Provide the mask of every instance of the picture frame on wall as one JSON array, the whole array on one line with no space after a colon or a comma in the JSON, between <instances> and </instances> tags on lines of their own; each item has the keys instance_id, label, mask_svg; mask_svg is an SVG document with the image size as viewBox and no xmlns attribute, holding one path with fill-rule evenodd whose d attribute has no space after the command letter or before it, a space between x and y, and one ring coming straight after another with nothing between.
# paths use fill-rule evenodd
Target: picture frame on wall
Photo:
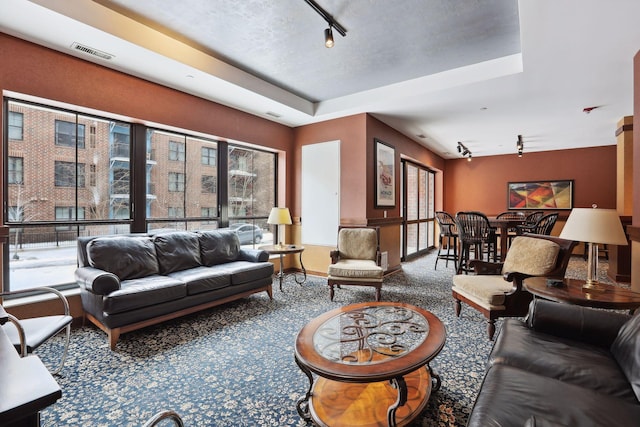
<instances>
[{"instance_id":1,"label":"picture frame on wall","mask_svg":"<svg viewBox=\"0 0 640 427\"><path fill-rule=\"evenodd\" d=\"M552 180L546 181L508 182L507 197L508 209L525 210L570 210L573 206L573 180Z\"/></svg>"},{"instance_id":2,"label":"picture frame on wall","mask_svg":"<svg viewBox=\"0 0 640 427\"><path fill-rule=\"evenodd\" d=\"M396 180L395 177L396 173L395 166L395 148L392 146L378 139L374 139L375 153L375 204L375 208L395 208L396 192L395 184Z\"/></svg>"}]
</instances>

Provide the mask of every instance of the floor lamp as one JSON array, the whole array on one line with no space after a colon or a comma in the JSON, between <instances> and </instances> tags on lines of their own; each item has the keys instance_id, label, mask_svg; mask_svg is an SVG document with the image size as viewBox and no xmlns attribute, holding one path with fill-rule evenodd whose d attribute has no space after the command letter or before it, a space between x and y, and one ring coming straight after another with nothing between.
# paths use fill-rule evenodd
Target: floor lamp
<instances>
[{"instance_id":1,"label":"floor lamp","mask_svg":"<svg viewBox=\"0 0 640 427\"><path fill-rule=\"evenodd\" d=\"M588 245L588 266L586 283L582 286L585 291L594 291L601 290L604 288L598 285L598 275L597 271L598 261L598 244L617 245L623 246L628 244L618 213L615 209L598 209L595 204L592 208L576 208L572 210L563 229L560 234L560 237L565 239L583 242Z\"/></svg>"},{"instance_id":2,"label":"floor lamp","mask_svg":"<svg viewBox=\"0 0 640 427\"><path fill-rule=\"evenodd\" d=\"M273 207L268 218L267 223L273 225L277 225L277 236L279 241L278 245L280 248L284 247L284 234L281 234L281 225L291 225L292 223L290 213L288 208Z\"/></svg>"}]
</instances>

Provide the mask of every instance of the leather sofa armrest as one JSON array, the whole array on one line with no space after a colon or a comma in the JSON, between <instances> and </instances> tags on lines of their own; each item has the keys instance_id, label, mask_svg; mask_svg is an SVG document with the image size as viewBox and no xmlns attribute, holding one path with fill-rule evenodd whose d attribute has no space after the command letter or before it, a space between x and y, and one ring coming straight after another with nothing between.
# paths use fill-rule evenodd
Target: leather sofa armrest
<instances>
[{"instance_id":1,"label":"leather sofa armrest","mask_svg":"<svg viewBox=\"0 0 640 427\"><path fill-rule=\"evenodd\" d=\"M469 264L470 268L474 268L474 273L480 275L500 275L502 271L503 263L491 262L484 261L478 260L473 260Z\"/></svg>"},{"instance_id":2,"label":"leather sofa armrest","mask_svg":"<svg viewBox=\"0 0 640 427\"><path fill-rule=\"evenodd\" d=\"M269 253L265 251L257 249L240 249L238 259L245 261L254 262L265 262L269 260Z\"/></svg>"},{"instance_id":3,"label":"leather sofa armrest","mask_svg":"<svg viewBox=\"0 0 640 427\"><path fill-rule=\"evenodd\" d=\"M116 290L120 289L120 279L114 274L106 271L91 267L81 267L75 270L76 283L83 289L95 294L102 295L107 295Z\"/></svg>"},{"instance_id":4,"label":"leather sofa armrest","mask_svg":"<svg viewBox=\"0 0 640 427\"><path fill-rule=\"evenodd\" d=\"M530 305L526 321L527 326L539 332L609 348L616 337L620 328L631 316L625 314L594 309L575 305L558 303L539 299L534 299Z\"/></svg>"}]
</instances>

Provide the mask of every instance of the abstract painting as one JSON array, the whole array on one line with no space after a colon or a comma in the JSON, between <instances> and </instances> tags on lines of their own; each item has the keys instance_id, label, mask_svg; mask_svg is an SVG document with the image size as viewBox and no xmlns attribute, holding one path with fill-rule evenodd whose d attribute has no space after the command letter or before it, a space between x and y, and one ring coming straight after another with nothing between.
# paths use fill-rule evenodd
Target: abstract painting
<instances>
[{"instance_id":1,"label":"abstract painting","mask_svg":"<svg viewBox=\"0 0 640 427\"><path fill-rule=\"evenodd\" d=\"M508 182L508 209L530 209L543 210L547 209L552 210L571 209L573 202L573 180L561 180L557 181Z\"/></svg>"}]
</instances>

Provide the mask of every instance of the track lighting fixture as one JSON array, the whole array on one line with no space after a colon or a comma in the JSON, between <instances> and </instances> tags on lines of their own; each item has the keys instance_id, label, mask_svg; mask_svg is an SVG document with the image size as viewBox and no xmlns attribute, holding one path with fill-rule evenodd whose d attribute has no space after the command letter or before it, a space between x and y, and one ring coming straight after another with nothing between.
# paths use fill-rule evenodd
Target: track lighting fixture
<instances>
[{"instance_id":1,"label":"track lighting fixture","mask_svg":"<svg viewBox=\"0 0 640 427\"><path fill-rule=\"evenodd\" d=\"M329 48L333 47L334 43L333 35L331 27L328 28L324 30L325 34L325 45L328 49Z\"/></svg>"},{"instance_id":2,"label":"track lighting fixture","mask_svg":"<svg viewBox=\"0 0 640 427\"><path fill-rule=\"evenodd\" d=\"M467 159L470 162L472 159L472 154L468 148L463 144L460 142L458 142L457 150L463 157L468 156Z\"/></svg>"},{"instance_id":3,"label":"track lighting fixture","mask_svg":"<svg viewBox=\"0 0 640 427\"><path fill-rule=\"evenodd\" d=\"M325 41L325 45L328 49L334 46L333 29L334 29L345 38L347 30L341 25L328 13L320 6L313 0L305 0L307 4L323 18L329 24L328 28L324 30Z\"/></svg>"},{"instance_id":4,"label":"track lighting fixture","mask_svg":"<svg viewBox=\"0 0 640 427\"><path fill-rule=\"evenodd\" d=\"M518 157L522 157L523 153L523 142L522 135L518 135L517 145L517 149Z\"/></svg>"}]
</instances>

